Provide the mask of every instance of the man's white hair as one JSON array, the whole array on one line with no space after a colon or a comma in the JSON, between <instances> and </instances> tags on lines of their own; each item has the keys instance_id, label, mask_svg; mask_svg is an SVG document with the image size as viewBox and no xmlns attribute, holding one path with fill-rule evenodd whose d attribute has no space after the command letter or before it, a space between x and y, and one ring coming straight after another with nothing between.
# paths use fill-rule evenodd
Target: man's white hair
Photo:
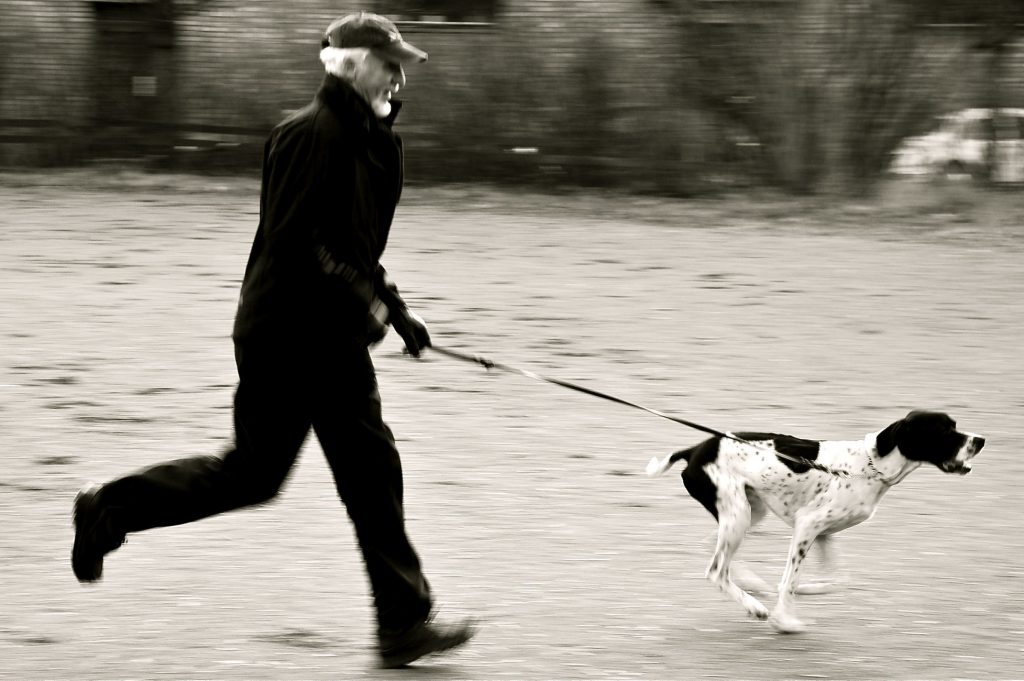
<instances>
[{"instance_id":1,"label":"man's white hair","mask_svg":"<svg viewBox=\"0 0 1024 681\"><path fill-rule=\"evenodd\" d=\"M320 51L320 60L324 64L326 72L347 81L351 81L357 68L363 63L370 52L369 48L347 48L325 47Z\"/></svg>"}]
</instances>

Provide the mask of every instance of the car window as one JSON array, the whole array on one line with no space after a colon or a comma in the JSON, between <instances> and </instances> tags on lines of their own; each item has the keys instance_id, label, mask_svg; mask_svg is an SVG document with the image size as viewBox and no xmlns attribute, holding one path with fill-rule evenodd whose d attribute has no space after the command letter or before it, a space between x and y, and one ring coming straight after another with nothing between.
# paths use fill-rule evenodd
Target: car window
<instances>
[{"instance_id":1,"label":"car window","mask_svg":"<svg viewBox=\"0 0 1024 681\"><path fill-rule=\"evenodd\" d=\"M993 122L991 118L981 119L971 120L966 123L963 130L963 138L971 140L979 140L983 141L991 139L993 129Z\"/></svg>"},{"instance_id":2,"label":"car window","mask_svg":"<svg viewBox=\"0 0 1024 681\"><path fill-rule=\"evenodd\" d=\"M995 117L995 124L998 140L1018 140L1024 138L1024 117L1011 112L1002 112Z\"/></svg>"}]
</instances>

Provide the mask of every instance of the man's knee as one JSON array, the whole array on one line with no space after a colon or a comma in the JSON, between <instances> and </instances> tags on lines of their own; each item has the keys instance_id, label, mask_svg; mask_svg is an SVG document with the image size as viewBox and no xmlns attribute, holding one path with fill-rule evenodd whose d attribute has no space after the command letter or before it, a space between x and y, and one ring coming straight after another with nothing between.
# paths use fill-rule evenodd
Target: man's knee
<instances>
[{"instance_id":1,"label":"man's knee","mask_svg":"<svg viewBox=\"0 0 1024 681\"><path fill-rule=\"evenodd\" d=\"M246 504L251 505L259 504L268 502L278 495L283 483L283 479L255 478L246 482L240 489L240 491Z\"/></svg>"},{"instance_id":2,"label":"man's knee","mask_svg":"<svg viewBox=\"0 0 1024 681\"><path fill-rule=\"evenodd\" d=\"M251 465L239 465L237 461L233 461L229 455L224 462L221 471L222 477L226 479L227 485L236 499L239 506L245 506L265 503L277 496L281 489L288 473L288 469L277 466Z\"/></svg>"}]
</instances>

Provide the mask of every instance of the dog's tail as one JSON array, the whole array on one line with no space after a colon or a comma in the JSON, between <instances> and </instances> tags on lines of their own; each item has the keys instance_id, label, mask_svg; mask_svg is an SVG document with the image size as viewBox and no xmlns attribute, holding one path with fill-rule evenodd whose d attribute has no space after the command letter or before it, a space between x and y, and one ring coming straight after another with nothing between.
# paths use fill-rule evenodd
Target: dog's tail
<instances>
[{"instance_id":1,"label":"dog's tail","mask_svg":"<svg viewBox=\"0 0 1024 681\"><path fill-rule=\"evenodd\" d=\"M662 474L678 461L683 458L687 463L697 447L692 447L686 449L677 451L660 460L656 457L652 457L646 468L646 475L654 477Z\"/></svg>"}]
</instances>

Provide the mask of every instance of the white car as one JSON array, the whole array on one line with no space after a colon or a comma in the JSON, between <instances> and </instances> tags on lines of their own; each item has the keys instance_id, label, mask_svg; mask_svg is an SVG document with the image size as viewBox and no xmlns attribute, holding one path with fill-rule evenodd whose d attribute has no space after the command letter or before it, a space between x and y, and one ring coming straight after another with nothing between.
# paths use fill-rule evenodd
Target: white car
<instances>
[{"instance_id":1,"label":"white car","mask_svg":"<svg viewBox=\"0 0 1024 681\"><path fill-rule=\"evenodd\" d=\"M982 174L988 163L992 163L992 179L997 182L1024 182L1024 108L989 109L985 108L971 108L938 117L938 126L932 133L906 139L895 151L892 169L897 174L918 175L972 176ZM990 155L993 133L996 141Z\"/></svg>"}]
</instances>

